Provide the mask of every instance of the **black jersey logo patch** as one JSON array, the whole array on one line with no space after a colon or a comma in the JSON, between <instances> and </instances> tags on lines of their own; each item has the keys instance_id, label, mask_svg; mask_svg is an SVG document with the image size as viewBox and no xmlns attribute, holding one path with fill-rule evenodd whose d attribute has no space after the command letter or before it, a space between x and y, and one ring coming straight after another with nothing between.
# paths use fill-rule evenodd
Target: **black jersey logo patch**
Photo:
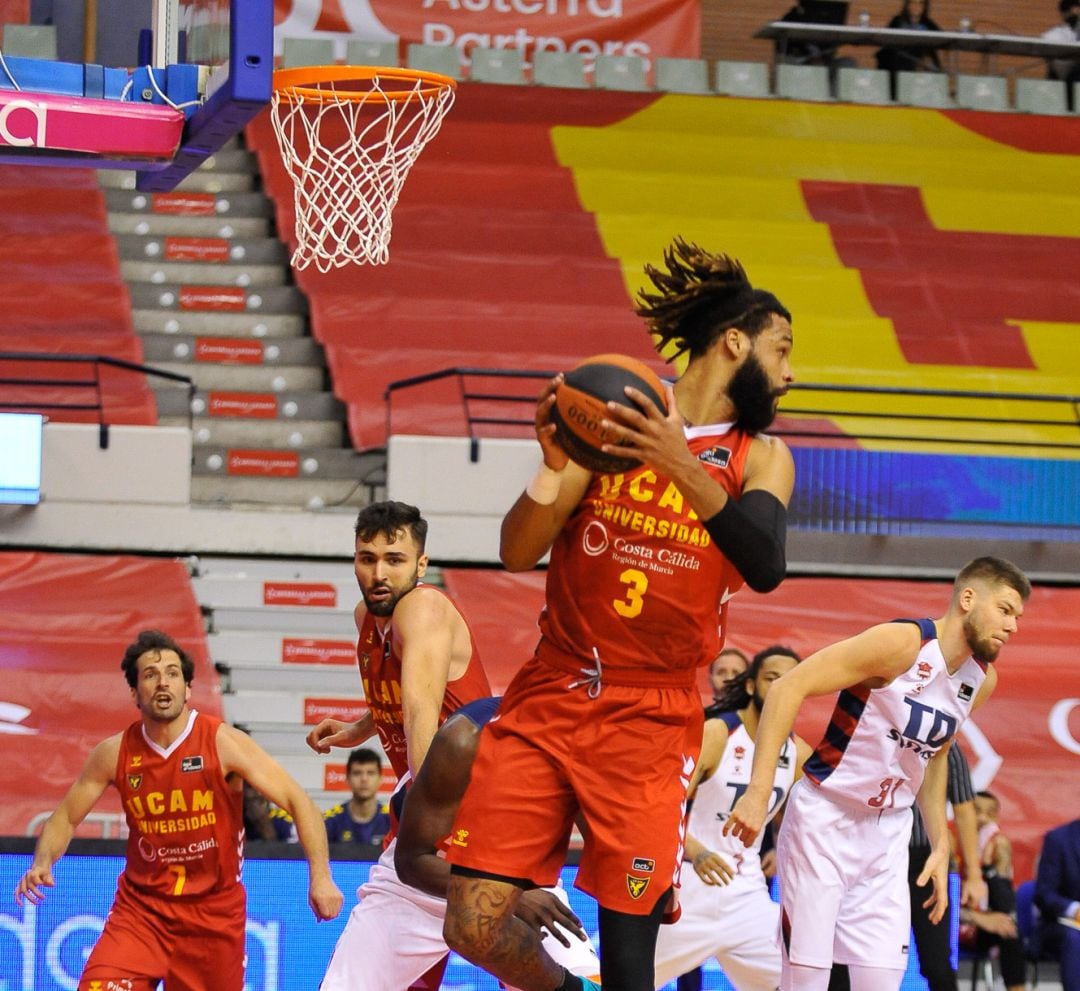
<instances>
[{"instance_id":1,"label":"black jersey logo patch","mask_svg":"<svg viewBox=\"0 0 1080 991\"><path fill-rule=\"evenodd\" d=\"M627 873L626 878L628 891L631 897L635 900L640 899L650 884L650 878L639 878Z\"/></svg>"},{"instance_id":2,"label":"black jersey logo patch","mask_svg":"<svg viewBox=\"0 0 1080 991\"><path fill-rule=\"evenodd\" d=\"M963 701L969 701L972 699L974 692L974 686L968 683L962 683L958 693L959 699Z\"/></svg>"},{"instance_id":3,"label":"black jersey logo patch","mask_svg":"<svg viewBox=\"0 0 1080 991\"><path fill-rule=\"evenodd\" d=\"M731 451L725 447L717 446L705 450L698 455L698 460L707 464L720 468L726 468L730 461L731 455Z\"/></svg>"},{"instance_id":4,"label":"black jersey logo patch","mask_svg":"<svg viewBox=\"0 0 1080 991\"><path fill-rule=\"evenodd\" d=\"M652 873L655 868L655 861L651 858L633 858L632 865L632 870L641 873Z\"/></svg>"},{"instance_id":5,"label":"black jersey logo patch","mask_svg":"<svg viewBox=\"0 0 1080 991\"><path fill-rule=\"evenodd\" d=\"M204 760L202 755L183 758L181 762L181 772L200 771L204 769Z\"/></svg>"}]
</instances>

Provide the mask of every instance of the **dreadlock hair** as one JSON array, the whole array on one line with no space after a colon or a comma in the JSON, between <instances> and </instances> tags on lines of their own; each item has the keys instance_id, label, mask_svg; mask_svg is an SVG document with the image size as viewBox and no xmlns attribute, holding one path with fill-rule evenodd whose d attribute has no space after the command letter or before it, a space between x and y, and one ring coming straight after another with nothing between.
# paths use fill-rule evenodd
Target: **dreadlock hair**
<instances>
[{"instance_id":1,"label":"dreadlock hair","mask_svg":"<svg viewBox=\"0 0 1080 991\"><path fill-rule=\"evenodd\" d=\"M717 715L724 712L736 711L744 708L750 704L752 697L747 688L747 682L758 678L763 663L767 658L779 655L792 658L797 662L801 662L801 656L789 647L777 644L767 647L754 656L746 672L725 682L724 690L717 698L715 704L706 710L707 715Z\"/></svg>"},{"instance_id":2,"label":"dreadlock hair","mask_svg":"<svg viewBox=\"0 0 1080 991\"><path fill-rule=\"evenodd\" d=\"M644 271L658 292L639 291L634 311L646 320L650 331L657 340L657 349L662 351L670 344L675 346L674 356L688 352L691 360L701 356L729 328L736 327L753 338L769 325L772 313L791 321L790 313L773 294L752 286L741 263L727 255L710 253L678 236L664 252L665 271L647 264Z\"/></svg>"}]
</instances>

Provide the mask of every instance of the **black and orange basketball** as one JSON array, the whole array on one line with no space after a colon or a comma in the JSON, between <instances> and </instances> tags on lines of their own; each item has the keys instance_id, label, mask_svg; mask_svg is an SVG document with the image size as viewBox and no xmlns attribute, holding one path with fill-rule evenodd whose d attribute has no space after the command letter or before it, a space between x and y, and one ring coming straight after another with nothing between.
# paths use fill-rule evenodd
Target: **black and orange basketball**
<instances>
[{"instance_id":1,"label":"black and orange basketball","mask_svg":"<svg viewBox=\"0 0 1080 991\"><path fill-rule=\"evenodd\" d=\"M663 413L667 408L664 386L658 376L641 361L619 354L602 354L587 359L565 374L564 380L557 390L550 417L556 426L556 438L571 459L587 469L597 472L616 472L629 470L640 465L639 460L604 453L600 447L605 443L618 443L621 438L619 427L605 429L601 423L607 416L606 404L610 401L633 407L624 390L629 385L646 395Z\"/></svg>"}]
</instances>

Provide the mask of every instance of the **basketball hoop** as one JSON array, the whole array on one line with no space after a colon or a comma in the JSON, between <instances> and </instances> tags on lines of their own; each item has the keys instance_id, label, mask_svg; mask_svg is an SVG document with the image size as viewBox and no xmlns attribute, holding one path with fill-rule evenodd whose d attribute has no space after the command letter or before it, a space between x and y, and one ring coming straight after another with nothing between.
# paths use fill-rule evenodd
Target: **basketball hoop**
<instances>
[{"instance_id":1,"label":"basketball hoop","mask_svg":"<svg viewBox=\"0 0 1080 991\"><path fill-rule=\"evenodd\" d=\"M271 118L283 159L294 186L296 247L291 264L300 270L313 262L322 273L350 263L384 264L388 262L393 210L409 171L428 142L434 138L454 101L456 84L451 78L433 73L399 68L340 66L320 66L277 70L274 75Z\"/></svg>"}]
</instances>

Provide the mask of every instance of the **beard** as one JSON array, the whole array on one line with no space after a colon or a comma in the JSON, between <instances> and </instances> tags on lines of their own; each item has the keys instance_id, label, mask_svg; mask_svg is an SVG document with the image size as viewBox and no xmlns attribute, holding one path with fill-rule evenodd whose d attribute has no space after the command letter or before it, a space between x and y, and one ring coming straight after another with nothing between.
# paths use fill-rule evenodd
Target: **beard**
<instances>
[{"instance_id":1,"label":"beard","mask_svg":"<svg viewBox=\"0 0 1080 991\"><path fill-rule=\"evenodd\" d=\"M735 426L749 434L757 434L768 428L776 417L779 394L772 389L764 369L752 351L745 361L735 372L728 386L727 392L736 409Z\"/></svg>"},{"instance_id":2,"label":"beard","mask_svg":"<svg viewBox=\"0 0 1080 991\"><path fill-rule=\"evenodd\" d=\"M372 601L369 597L369 590L360 589L367 609L373 616L386 617L392 614L401 598L415 587L419 580L418 572L414 574L408 585L400 591L394 591L391 586L381 584L377 586L373 586L372 591L377 587L380 591L386 588L391 594L385 598Z\"/></svg>"},{"instance_id":3,"label":"beard","mask_svg":"<svg viewBox=\"0 0 1080 991\"><path fill-rule=\"evenodd\" d=\"M963 629L966 641L971 651L971 655L975 660L987 664L993 663L998 655L1000 648L990 637L982 637L970 616L964 618Z\"/></svg>"},{"instance_id":4,"label":"beard","mask_svg":"<svg viewBox=\"0 0 1080 991\"><path fill-rule=\"evenodd\" d=\"M763 709L765 702L764 698L756 689L751 697L752 703L757 713L760 715Z\"/></svg>"}]
</instances>

